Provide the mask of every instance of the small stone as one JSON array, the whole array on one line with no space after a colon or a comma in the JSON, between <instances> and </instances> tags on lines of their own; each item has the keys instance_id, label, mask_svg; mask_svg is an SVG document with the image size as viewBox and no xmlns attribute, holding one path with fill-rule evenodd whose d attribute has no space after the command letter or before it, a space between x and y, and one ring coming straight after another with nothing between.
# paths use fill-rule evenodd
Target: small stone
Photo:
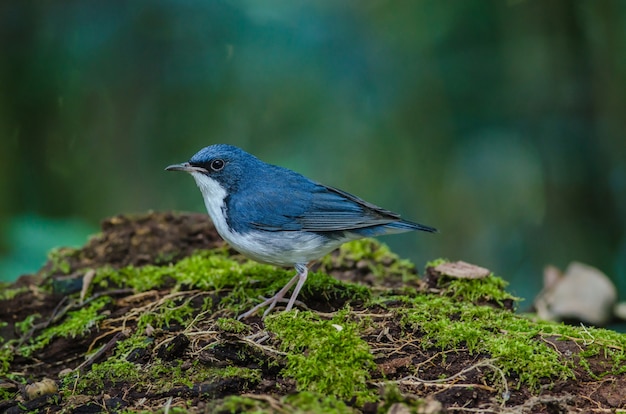
<instances>
[{"instance_id":1,"label":"small stone","mask_svg":"<svg viewBox=\"0 0 626 414\"><path fill-rule=\"evenodd\" d=\"M359 269L367 269L369 268L369 264L368 261L364 260L359 260L356 264L356 268Z\"/></svg>"},{"instance_id":2,"label":"small stone","mask_svg":"<svg viewBox=\"0 0 626 414\"><path fill-rule=\"evenodd\" d=\"M45 378L41 381L26 385L24 388L24 395L25 399L30 400L46 395L54 394L58 391L58 387L57 383L53 379Z\"/></svg>"},{"instance_id":3,"label":"small stone","mask_svg":"<svg viewBox=\"0 0 626 414\"><path fill-rule=\"evenodd\" d=\"M449 277L461 279L479 279L484 278L490 275L491 271L488 269L462 261L458 261L456 262L449 262L443 263L435 267L434 270Z\"/></svg>"},{"instance_id":4,"label":"small stone","mask_svg":"<svg viewBox=\"0 0 626 414\"><path fill-rule=\"evenodd\" d=\"M387 412L387 414L411 414L411 410L410 409L406 404L402 403L393 403Z\"/></svg>"},{"instance_id":5,"label":"small stone","mask_svg":"<svg viewBox=\"0 0 626 414\"><path fill-rule=\"evenodd\" d=\"M443 412L443 407L442 403L434 398L433 396L429 395L424 400L422 405L420 405L417 411L418 414L438 414Z\"/></svg>"},{"instance_id":6,"label":"small stone","mask_svg":"<svg viewBox=\"0 0 626 414\"><path fill-rule=\"evenodd\" d=\"M58 377L61 378L66 376L74 372L74 370L69 368L65 368L59 372Z\"/></svg>"}]
</instances>

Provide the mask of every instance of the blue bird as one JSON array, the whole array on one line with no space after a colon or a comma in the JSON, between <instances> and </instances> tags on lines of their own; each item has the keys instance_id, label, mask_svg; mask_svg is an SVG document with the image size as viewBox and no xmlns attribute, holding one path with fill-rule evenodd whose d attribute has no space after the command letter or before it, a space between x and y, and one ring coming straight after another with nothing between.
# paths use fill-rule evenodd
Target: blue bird
<instances>
[{"instance_id":1,"label":"blue bird","mask_svg":"<svg viewBox=\"0 0 626 414\"><path fill-rule=\"evenodd\" d=\"M242 254L258 262L287 267L295 267L297 274L273 296L238 317L248 318L261 308L267 306L263 318L281 301L292 286L296 284L285 310L291 310L307 277L309 263L327 254L346 242L362 238L417 230L436 232L435 228L404 220L397 214L374 205L344 191L317 183L291 170L266 163L237 147L223 144L204 147L187 162L168 166L166 171L183 171L191 174L202 194L208 213L221 237Z\"/></svg>"}]
</instances>

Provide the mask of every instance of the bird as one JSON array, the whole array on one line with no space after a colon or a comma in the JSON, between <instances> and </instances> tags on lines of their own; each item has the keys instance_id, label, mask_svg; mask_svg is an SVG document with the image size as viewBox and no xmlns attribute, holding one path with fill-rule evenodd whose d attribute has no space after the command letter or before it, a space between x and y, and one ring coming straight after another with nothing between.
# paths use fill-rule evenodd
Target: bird
<instances>
[{"instance_id":1,"label":"bird","mask_svg":"<svg viewBox=\"0 0 626 414\"><path fill-rule=\"evenodd\" d=\"M316 182L290 169L266 163L236 146L225 144L214 144L201 149L186 162L167 166L164 170L188 172L193 177L202 195L208 213L219 235L236 250L245 256L259 262L284 267L295 267L296 275L273 296L260 303L238 317L239 320L250 317L263 307L267 307L262 317L266 317L277 304L285 301L284 297L295 283L294 289L284 311L291 310L307 278L310 263L333 251L345 242L363 238L418 230L433 233L437 232L436 228L402 219L398 214L375 205L342 190Z\"/></svg>"}]
</instances>

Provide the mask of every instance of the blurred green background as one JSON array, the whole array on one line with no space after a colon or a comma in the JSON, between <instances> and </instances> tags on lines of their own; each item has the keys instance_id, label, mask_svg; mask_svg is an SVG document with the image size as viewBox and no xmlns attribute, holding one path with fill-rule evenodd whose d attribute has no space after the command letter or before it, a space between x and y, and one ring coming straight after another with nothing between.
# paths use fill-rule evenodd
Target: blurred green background
<instances>
[{"instance_id":1,"label":"blurred green background","mask_svg":"<svg viewBox=\"0 0 626 414\"><path fill-rule=\"evenodd\" d=\"M423 268L425 261L439 257L467 260L491 269L511 282L513 291L530 299L541 287L542 267L549 263L564 267L573 259L601 268L626 292L626 2L590 0L477 1L473 0L385 1L163 1L50 1L4 0L0 5L0 279L9 280L40 267L49 248L61 245L82 245L104 217L124 213L171 209L204 211L203 201L191 177L163 172L165 165L186 160L201 147L215 143L233 143L269 162L289 167L321 182L339 187L411 219L441 229L438 235L412 233L383 238L391 247Z\"/></svg>"}]
</instances>

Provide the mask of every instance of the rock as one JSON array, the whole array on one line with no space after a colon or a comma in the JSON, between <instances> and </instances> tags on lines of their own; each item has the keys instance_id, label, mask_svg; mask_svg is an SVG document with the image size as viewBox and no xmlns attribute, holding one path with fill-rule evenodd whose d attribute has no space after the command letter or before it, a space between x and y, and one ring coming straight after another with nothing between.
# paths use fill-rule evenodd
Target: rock
<instances>
[{"instance_id":1,"label":"rock","mask_svg":"<svg viewBox=\"0 0 626 414\"><path fill-rule=\"evenodd\" d=\"M394 403L389 409L386 414L411 414L411 410L410 409L406 404L402 403Z\"/></svg>"},{"instance_id":2,"label":"rock","mask_svg":"<svg viewBox=\"0 0 626 414\"><path fill-rule=\"evenodd\" d=\"M23 394L26 400L32 400L42 396L54 394L58 392L58 384L53 380L49 378L44 378L43 380L30 384L25 385Z\"/></svg>"},{"instance_id":3,"label":"rock","mask_svg":"<svg viewBox=\"0 0 626 414\"><path fill-rule=\"evenodd\" d=\"M584 323L599 326L606 325L611 319L613 315L613 309L617 300L617 291L611 280L599 270L591 266L577 262L571 262L564 275L554 266L547 266L544 270L544 290L540 293L535 301L535 305L539 318L558 321L569 320L578 320Z\"/></svg>"},{"instance_id":4,"label":"rock","mask_svg":"<svg viewBox=\"0 0 626 414\"><path fill-rule=\"evenodd\" d=\"M443 263L435 267L434 270L443 275L454 278L463 279L479 279L484 278L490 275L491 271L488 269L462 261L455 262L449 262Z\"/></svg>"}]
</instances>

